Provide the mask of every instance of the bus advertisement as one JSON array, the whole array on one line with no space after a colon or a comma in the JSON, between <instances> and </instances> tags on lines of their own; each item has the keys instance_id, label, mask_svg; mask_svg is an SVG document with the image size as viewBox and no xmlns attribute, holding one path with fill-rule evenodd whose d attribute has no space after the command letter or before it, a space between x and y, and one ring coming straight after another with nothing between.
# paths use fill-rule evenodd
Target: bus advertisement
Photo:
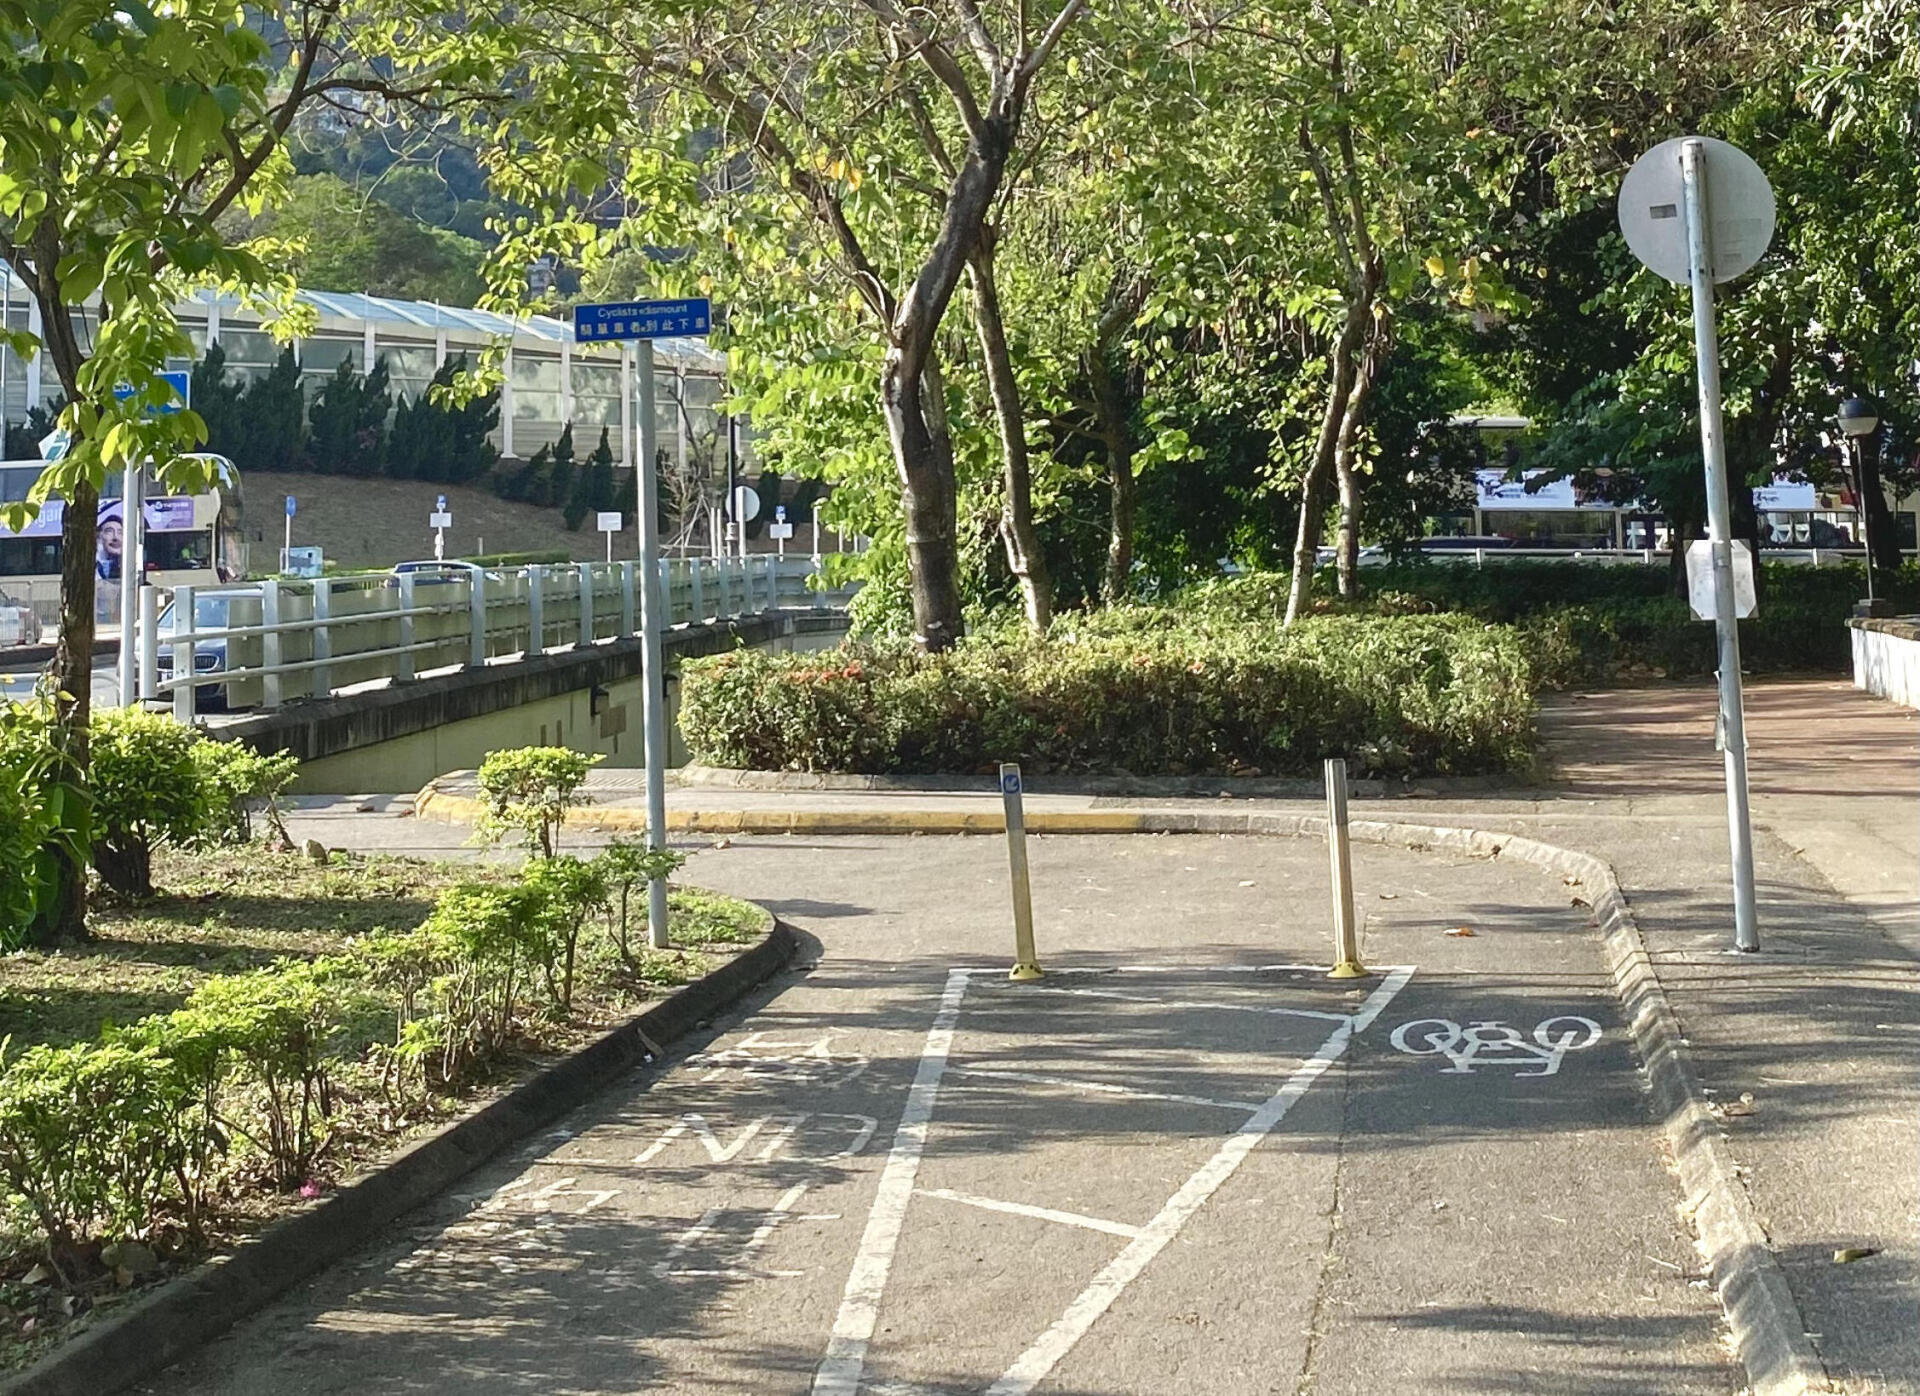
<instances>
[{"instance_id":1,"label":"bus advertisement","mask_svg":"<svg viewBox=\"0 0 1920 1396\"><path fill-rule=\"evenodd\" d=\"M144 501L144 583L160 586L211 585L243 580L247 574L247 551L238 472L225 457L213 457L217 478L213 488L202 494L150 497ZM57 623L65 503L55 498L44 503L39 515L17 532L0 525L0 607L30 607L45 626ZM97 621L112 627L120 623L120 580L128 541L120 475L110 475L98 507L95 553ZM23 500L45 466L43 461L0 462L0 503Z\"/></svg>"}]
</instances>

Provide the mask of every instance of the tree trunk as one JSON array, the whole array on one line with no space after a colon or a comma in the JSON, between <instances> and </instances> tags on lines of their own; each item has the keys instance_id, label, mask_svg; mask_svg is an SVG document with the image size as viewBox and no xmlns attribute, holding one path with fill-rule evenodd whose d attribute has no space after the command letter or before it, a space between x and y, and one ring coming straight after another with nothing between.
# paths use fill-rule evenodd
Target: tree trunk
<instances>
[{"instance_id":1,"label":"tree trunk","mask_svg":"<svg viewBox=\"0 0 1920 1396\"><path fill-rule=\"evenodd\" d=\"M1126 406L1118 382L1107 359L1107 343L1101 342L1085 357L1099 437L1104 444L1108 465L1110 492L1110 530L1102 592L1104 602L1111 605L1124 600L1130 591L1137 492Z\"/></svg>"},{"instance_id":2,"label":"tree trunk","mask_svg":"<svg viewBox=\"0 0 1920 1396\"><path fill-rule=\"evenodd\" d=\"M1879 439L1877 434L1859 441L1858 467L1865 527L1865 542L1877 568L1896 569L1901 563L1897 526L1882 486L1879 465Z\"/></svg>"},{"instance_id":3,"label":"tree trunk","mask_svg":"<svg viewBox=\"0 0 1920 1396\"><path fill-rule=\"evenodd\" d=\"M1287 609L1283 624L1290 627L1303 612L1310 595L1318 547L1325 483L1334 466L1334 459L1355 377L1355 361L1371 302L1371 292L1351 298L1342 331L1330 350L1331 379L1326 406L1307 473L1301 485L1301 512L1298 525Z\"/></svg>"},{"instance_id":4,"label":"tree trunk","mask_svg":"<svg viewBox=\"0 0 1920 1396\"><path fill-rule=\"evenodd\" d=\"M1029 630L1044 635L1051 622L1052 591L1032 512L1030 455L1025 435L1024 409L1010 357L994 271L994 231L985 227L970 262L975 323L981 345L1002 448L1005 479L1000 531L1010 569L1020 586Z\"/></svg>"},{"instance_id":5,"label":"tree trunk","mask_svg":"<svg viewBox=\"0 0 1920 1396\"><path fill-rule=\"evenodd\" d=\"M901 483L916 642L927 653L951 647L963 634L963 612L959 589L955 471L945 407L943 378L929 351L917 371L910 372L897 347L889 350L882 376L882 402Z\"/></svg>"},{"instance_id":6,"label":"tree trunk","mask_svg":"<svg viewBox=\"0 0 1920 1396\"><path fill-rule=\"evenodd\" d=\"M1344 409L1334 455L1340 509L1336 548L1336 560L1339 596L1352 600L1357 594L1359 488L1355 457L1359 431L1364 424L1366 405L1376 372L1377 353L1370 349L1356 368L1354 382Z\"/></svg>"}]
</instances>

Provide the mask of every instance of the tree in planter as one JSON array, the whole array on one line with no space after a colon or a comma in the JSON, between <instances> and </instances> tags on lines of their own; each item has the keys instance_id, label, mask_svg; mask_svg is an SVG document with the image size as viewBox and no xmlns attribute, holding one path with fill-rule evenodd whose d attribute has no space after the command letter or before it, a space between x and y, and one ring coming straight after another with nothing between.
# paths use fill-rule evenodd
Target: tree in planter
<instances>
[{"instance_id":1,"label":"tree in planter","mask_svg":"<svg viewBox=\"0 0 1920 1396\"><path fill-rule=\"evenodd\" d=\"M238 204L266 202L286 175L282 141L302 109L350 94L357 109L443 98L485 85L488 60L509 63L518 43L502 42L504 21L487 18L442 28L432 0L423 6L391 0L264 0L242 24L231 0L178 0L158 9L108 0L0 9L0 148L7 153L0 188L0 254L39 310L39 334L4 332L16 354L39 352L68 404L60 414L71 448L43 472L26 500L0 507L6 524L18 531L54 495L65 499L60 629L53 666L61 781L85 793L95 612L95 535L99 492L107 474L151 459L167 491L192 494L211 484L211 466L184 454L204 435L204 422L192 411L160 413L172 395L153 377L154 366L192 352L173 307L194 286L221 286L247 294L290 289L256 253L220 231L219 217ZM85 867L67 863L57 934L85 934Z\"/></svg>"},{"instance_id":2,"label":"tree in planter","mask_svg":"<svg viewBox=\"0 0 1920 1396\"><path fill-rule=\"evenodd\" d=\"M343 361L317 392L309 409L309 452L315 469L321 473L366 477L380 474L386 455L387 418L391 400L385 359L381 357L363 379L348 361Z\"/></svg>"},{"instance_id":3,"label":"tree in planter","mask_svg":"<svg viewBox=\"0 0 1920 1396\"><path fill-rule=\"evenodd\" d=\"M567 811L586 800L579 792L590 770L605 758L560 747L530 747L492 752L481 764L477 781L488 804L477 827L483 837L496 841L508 835L518 835L523 845L543 858L554 858Z\"/></svg>"}]
</instances>

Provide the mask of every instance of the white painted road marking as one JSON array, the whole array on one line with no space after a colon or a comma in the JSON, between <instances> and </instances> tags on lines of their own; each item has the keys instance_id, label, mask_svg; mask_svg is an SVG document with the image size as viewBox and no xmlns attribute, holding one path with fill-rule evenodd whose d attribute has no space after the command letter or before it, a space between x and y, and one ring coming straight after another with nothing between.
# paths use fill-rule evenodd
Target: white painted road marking
<instances>
[{"instance_id":1,"label":"white painted road marking","mask_svg":"<svg viewBox=\"0 0 1920 1396\"><path fill-rule=\"evenodd\" d=\"M878 1312L926 1140L928 1126L944 1071L968 978L967 970L950 971L935 1020L928 1033L833 1327L829 1345L811 1388L815 1396L856 1396Z\"/></svg>"},{"instance_id":2,"label":"white painted road marking","mask_svg":"<svg viewBox=\"0 0 1920 1396\"><path fill-rule=\"evenodd\" d=\"M1600 1024L1584 1016L1562 1015L1542 1020L1533 1030L1531 1043L1516 1029L1496 1020L1476 1020L1464 1026L1450 1020L1434 1018L1411 1020L1394 1029L1389 1041L1396 1050L1414 1056L1445 1055L1451 1064L1439 1074L1474 1074L1476 1064L1515 1067L1534 1064L1538 1070L1514 1072L1515 1078L1556 1076L1567 1052L1591 1049L1603 1035Z\"/></svg>"},{"instance_id":3,"label":"white painted road marking","mask_svg":"<svg viewBox=\"0 0 1920 1396\"><path fill-rule=\"evenodd\" d=\"M1141 1228L1130 1224L1037 1206L982 1197L948 1189L918 1189L918 1194L992 1211L1064 1224L1131 1239L1141 1234Z\"/></svg>"},{"instance_id":4,"label":"white painted road marking","mask_svg":"<svg viewBox=\"0 0 1920 1396\"><path fill-rule=\"evenodd\" d=\"M1213 1157L1194 1173L1129 1245L1095 1277L1055 1323L1019 1357L988 1390L987 1396L1027 1396L1053 1369L1219 1187L1230 1178L1254 1147L1272 1130L1318 1077L1344 1053L1353 1036L1367 1028L1413 975L1411 966L1393 969L1350 1018L1344 1019L1312 1057L1305 1061L1247 1122L1225 1141Z\"/></svg>"},{"instance_id":5,"label":"white painted road marking","mask_svg":"<svg viewBox=\"0 0 1920 1396\"><path fill-rule=\"evenodd\" d=\"M1023 987L1021 993L1053 993L1141 1003L1158 1008L1242 1012L1311 1019L1336 1023L1345 1023L1348 1016L1342 1013L1284 1007L1239 1004L1222 1001L1188 1001L1157 999L1150 996L1116 991L1040 985Z\"/></svg>"},{"instance_id":6,"label":"white painted road marking","mask_svg":"<svg viewBox=\"0 0 1920 1396\"><path fill-rule=\"evenodd\" d=\"M1020 1081L1099 1093L1224 1109L1249 1115L1262 1107L1260 1102L1235 1101L1181 1094L1150 1091L1108 1082L1059 1077L999 1068L951 1066L949 1070L951 1074Z\"/></svg>"},{"instance_id":7,"label":"white painted road marking","mask_svg":"<svg viewBox=\"0 0 1920 1396\"><path fill-rule=\"evenodd\" d=\"M1129 1244L1094 1279L1059 1318L1015 1362L989 1390L987 1396L1025 1396L1046 1376L1279 1122L1319 1076L1344 1053L1353 1036L1369 1027L1415 973L1412 966L1393 967L1353 1014L1250 1007L1254 1011L1334 1021L1333 1033L1221 1146L1214 1156L1190 1177L1144 1228L941 1190L926 1190L935 1197L1129 1236ZM811 1396L859 1396L868 1349L914 1185L970 976L1004 971L979 967L950 969L852 1267L825 1355L815 1375ZM1050 991L1140 1001L1154 1006L1204 1009L1246 1007L1231 1004L1174 1002L1133 995L1056 987ZM1166 972L1199 971L1205 967L1168 966ZM1156 967L1136 966L1127 969L1141 973ZM1089 1085L1056 1077L1061 1084Z\"/></svg>"}]
</instances>

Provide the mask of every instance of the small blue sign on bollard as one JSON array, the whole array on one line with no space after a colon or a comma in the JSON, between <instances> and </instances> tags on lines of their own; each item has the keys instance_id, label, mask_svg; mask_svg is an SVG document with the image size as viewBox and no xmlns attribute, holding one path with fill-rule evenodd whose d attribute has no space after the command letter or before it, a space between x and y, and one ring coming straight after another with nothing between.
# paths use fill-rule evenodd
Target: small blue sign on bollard
<instances>
[{"instance_id":1,"label":"small blue sign on bollard","mask_svg":"<svg viewBox=\"0 0 1920 1396\"><path fill-rule=\"evenodd\" d=\"M296 497L292 495L285 496L285 513L288 518L295 517L297 510Z\"/></svg>"},{"instance_id":2,"label":"small blue sign on bollard","mask_svg":"<svg viewBox=\"0 0 1920 1396\"><path fill-rule=\"evenodd\" d=\"M596 342L622 340L641 340L685 336L706 336L710 331L712 316L710 299L704 297L675 300L641 300L575 306L574 320L575 342Z\"/></svg>"},{"instance_id":3,"label":"small blue sign on bollard","mask_svg":"<svg viewBox=\"0 0 1920 1396\"><path fill-rule=\"evenodd\" d=\"M1001 778L1001 787L1004 794L1012 795L1022 793L1021 775L1017 767L1011 768L1003 766Z\"/></svg>"}]
</instances>

